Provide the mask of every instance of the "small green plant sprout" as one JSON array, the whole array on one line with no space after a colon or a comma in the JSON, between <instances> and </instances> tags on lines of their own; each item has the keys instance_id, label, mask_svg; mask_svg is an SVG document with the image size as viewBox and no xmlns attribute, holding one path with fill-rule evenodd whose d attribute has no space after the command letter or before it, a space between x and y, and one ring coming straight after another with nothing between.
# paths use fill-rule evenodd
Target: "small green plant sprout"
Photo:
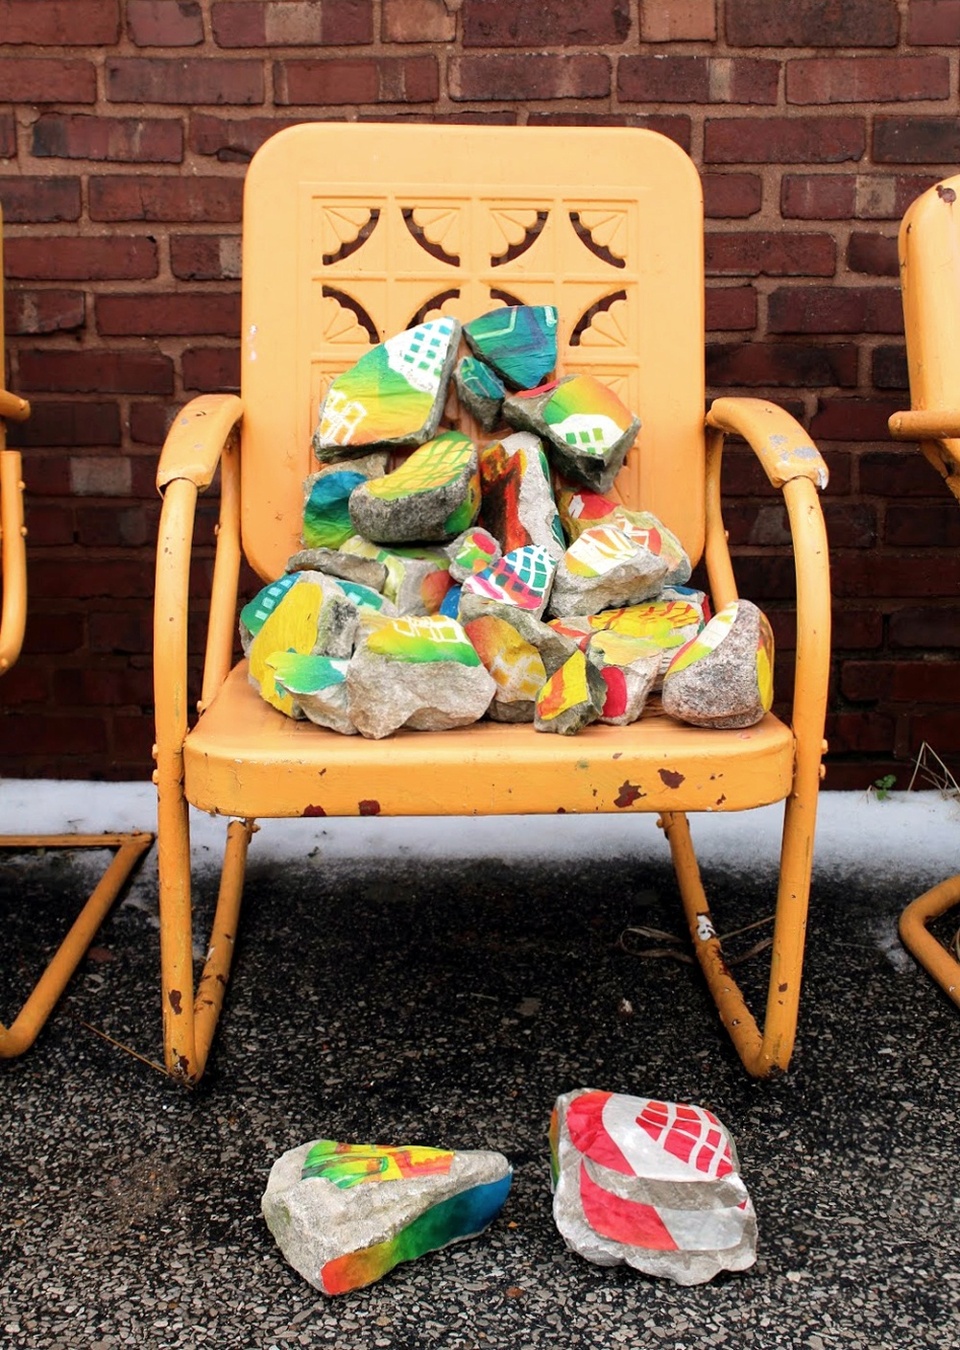
<instances>
[{"instance_id":1,"label":"small green plant sprout","mask_svg":"<svg viewBox=\"0 0 960 1350\"><path fill-rule=\"evenodd\" d=\"M887 774L876 779L868 790L875 795L878 801L884 801L889 798L891 790L895 786L896 780L896 775L892 774Z\"/></svg>"}]
</instances>

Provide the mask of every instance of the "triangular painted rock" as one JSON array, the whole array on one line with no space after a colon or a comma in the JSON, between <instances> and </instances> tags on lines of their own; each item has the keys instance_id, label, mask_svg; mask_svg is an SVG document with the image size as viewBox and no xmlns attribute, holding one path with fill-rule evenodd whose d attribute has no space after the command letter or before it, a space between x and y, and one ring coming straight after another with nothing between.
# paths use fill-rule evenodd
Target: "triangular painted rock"
<instances>
[{"instance_id":1,"label":"triangular painted rock","mask_svg":"<svg viewBox=\"0 0 960 1350\"><path fill-rule=\"evenodd\" d=\"M283 651L266 658L266 665L272 673L275 687L281 694L290 696L294 716L305 718L320 726L344 734L355 734L356 730L347 713L346 671L348 663L346 659Z\"/></svg>"},{"instance_id":2,"label":"triangular painted rock","mask_svg":"<svg viewBox=\"0 0 960 1350\"><path fill-rule=\"evenodd\" d=\"M504 384L490 367L473 356L463 356L455 368L454 378L458 396L462 409L477 422L481 429L489 432L498 426L502 419L502 404L506 391Z\"/></svg>"},{"instance_id":3,"label":"triangular painted rock","mask_svg":"<svg viewBox=\"0 0 960 1350\"><path fill-rule=\"evenodd\" d=\"M534 723L536 731L573 735L600 717L606 700L607 687L600 672L578 647L565 663L546 681L536 699Z\"/></svg>"},{"instance_id":4,"label":"triangular painted rock","mask_svg":"<svg viewBox=\"0 0 960 1350\"><path fill-rule=\"evenodd\" d=\"M474 355L492 368L508 387L514 390L527 389L541 384L555 370L557 359L557 335L558 311L550 305L529 306L521 305L505 307L487 313L464 325L463 336Z\"/></svg>"},{"instance_id":5,"label":"triangular painted rock","mask_svg":"<svg viewBox=\"0 0 960 1350\"><path fill-rule=\"evenodd\" d=\"M467 635L496 684L496 693L488 711L491 720L506 722L533 722L535 713L535 702L544 684L576 650L575 644L527 612L515 606L489 601L478 616L464 624Z\"/></svg>"},{"instance_id":6,"label":"triangular painted rock","mask_svg":"<svg viewBox=\"0 0 960 1350\"><path fill-rule=\"evenodd\" d=\"M548 607L552 615L594 613L607 609L633 605L655 597L660 590L667 568L666 560L615 526L592 526L577 537L559 560Z\"/></svg>"},{"instance_id":7,"label":"triangular painted rock","mask_svg":"<svg viewBox=\"0 0 960 1350\"><path fill-rule=\"evenodd\" d=\"M528 545L507 553L491 567L464 578L461 594L461 617L465 620L475 617L482 612L484 602L493 601L514 605L531 613L538 619L542 617L548 601L556 566L546 549L539 545Z\"/></svg>"},{"instance_id":8,"label":"triangular painted rock","mask_svg":"<svg viewBox=\"0 0 960 1350\"><path fill-rule=\"evenodd\" d=\"M512 1169L506 1157L492 1150L456 1151L418 1146L384 1146L317 1140L286 1152L273 1164L261 1203L262 1213L287 1262L315 1288L330 1296L372 1285L397 1265L482 1233L500 1213L512 1182Z\"/></svg>"},{"instance_id":9,"label":"triangular painted rock","mask_svg":"<svg viewBox=\"0 0 960 1350\"><path fill-rule=\"evenodd\" d=\"M456 431L446 431L414 451L388 475L358 484L349 498L349 511L356 531L373 542L388 544L452 539L474 523L480 510L480 481L476 450L469 438Z\"/></svg>"},{"instance_id":10,"label":"triangular painted rock","mask_svg":"<svg viewBox=\"0 0 960 1350\"><path fill-rule=\"evenodd\" d=\"M261 588L253 598L242 607L239 618L239 634L243 653L247 656L254 638L280 602L299 579L299 573L285 573L283 576Z\"/></svg>"},{"instance_id":11,"label":"triangular painted rock","mask_svg":"<svg viewBox=\"0 0 960 1350\"><path fill-rule=\"evenodd\" d=\"M565 536L572 541L589 528L600 525L612 525L621 529L637 542L663 557L668 565L663 585L683 585L689 578L692 571L690 561L679 539L651 512L630 510L617 500L586 488L561 485L555 495Z\"/></svg>"},{"instance_id":12,"label":"triangular painted rock","mask_svg":"<svg viewBox=\"0 0 960 1350\"><path fill-rule=\"evenodd\" d=\"M557 560L563 555L566 544L552 487L549 465L540 438L528 432L517 432L481 449L479 458L482 486L481 521L498 540L505 553L532 543L541 545Z\"/></svg>"},{"instance_id":13,"label":"triangular painted rock","mask_svg":"<svg viewBox=\"0 0 960 1350\"><path fill-rule=\"evenodd\" d=\"M304 506L301 541L305 548L337 548L353 531L348 505L350 493L362 482L371 477L381 476L387 470L387 455L382 453L344 461L335 465L329 465L306 479L304 486Z\"/></svg>"},{"instance_id":14,"label":"triangular painted rock","mask_svg":"<svg viewBox=\"0 0 960 1350\"><path fill-rule=\"evenodd\" d=\"M358 644L347 670L348 708L351 721L364 736L380 739L402 728L424 731L439 731L467 725L485 715L496 688L459 622L441 616L383 619L370 616L364 620L365 635Z\"/></svg>"},{"instance_id":15,"label":"triangular painted rock","mask_svg":"<svg viewBox=\"0 0 960 1350\"><path fill-rule=\"evenodd\" d=\"M490 532L478 525L474 525L460 535L447 546L445 551L450 560L450 575L456 581L461 582L468 576L484 570L498 562L503 553L499 543Z\"/></svg>"},{"instance_id":16,"label":"triangular painted rock","mask_svg":"<svg viewBox=\"0 0 960 1350\"><path fill-rule=\"evenodd\" d=\"M648 696L653 688L661 670L662 652L656 644L646 639L605 630L592 635L586 649L587 658L596 665L607 687L606 697L599 721L613 725L627 725L641 717Z\"/></svg>"},{"instance_id":17,"label":"triangular painted rock","mask_svg":"<svg viewBox=\"0 0 960 1350\"><path fill-rule=\"evenodd\" d=\"M552 1116L550 1134L554 1219L566 1245L592 1263L604 1266L626 1264L646 1274L689 1285L706 1282L722 1271L744 1271L756 1261L757 1226L752 1202L740 1176L734 1142L714 1113L697 1106L584 1089L558 1097Z\"/></svg>"},{"instance_id":18,"label":"triangular painted rock","mask_svg":"<svg viewBox=\"0 0 960 1350\"><path fill-rule=\"evenodd\" d=\"M664 711L679 720L699 726L722 728L744 728L756 724L773 705L774 634L765 615L749 601L740 599L721 608L700 633L674 655L664 676L662 695Z\"/></svg>"},{"instance_id":19,"label":"triangular painted rock","mask_svg":"<svg viewBox=\"0 0 960 1350\"><path fill-rule=\"evenodd\" d=\"M351 367L333 380L321 406L319 422L313 438L313 450L320 461L332 461L379 447L420 445L434 437L441 416L460 337L460 325L456 320L443 317L413 327L369 350Z\"/></svg>"},{"instance_id":20,"label":"triangular painted rock","mask_svg":"<svg viewBox=\"0 0 960 1350\"><path fill-rule=\"evenodd\" d=\"M552 461L564 476L602 493L608 492L640 427L640 419L629 412L613 390L591 375L571 375L547 385L510 395L504 400L503 415L509 425L530 431L548 441L552 449Z\"/></svg>"}]
</instances>

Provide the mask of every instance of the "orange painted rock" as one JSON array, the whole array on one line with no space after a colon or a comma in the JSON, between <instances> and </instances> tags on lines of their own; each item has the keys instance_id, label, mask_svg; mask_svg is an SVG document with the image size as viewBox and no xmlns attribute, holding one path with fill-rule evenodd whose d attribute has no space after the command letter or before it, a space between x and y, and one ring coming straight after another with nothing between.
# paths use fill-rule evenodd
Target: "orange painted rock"
<instances>
[{"instance_id":1,"label":"orange painted rock","mask_svg":"<svg viewBox=\"0 0 960 1350\"><path fill-rule=\"evenodd\" d=\"M536 699L534 723L536 730L567 735L575 734L600 717L606 700L607 687L600 672L578 647L564 664L547 680Z\"/></svg>"}]
</instances>

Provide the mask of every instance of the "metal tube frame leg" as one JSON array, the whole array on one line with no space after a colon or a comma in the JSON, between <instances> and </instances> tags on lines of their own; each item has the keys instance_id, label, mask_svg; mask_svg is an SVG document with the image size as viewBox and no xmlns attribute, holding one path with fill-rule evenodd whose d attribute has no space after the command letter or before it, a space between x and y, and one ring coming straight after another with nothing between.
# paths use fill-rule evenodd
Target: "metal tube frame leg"
<instances>
[{"instance_id":1,"label":"metal tube frame leg","mask_svg":"<svg viewBox=\"0 0 960 1350\"><path fill-rule=\"evenodd\" d=\"M960 1008L960 964L950 953L926 928L928 922L941 916L960 903L960 875L948 879L929 890L909 904L900 916L899 932L905 946L953 1002Z\"/></svg>"}]
</instances>

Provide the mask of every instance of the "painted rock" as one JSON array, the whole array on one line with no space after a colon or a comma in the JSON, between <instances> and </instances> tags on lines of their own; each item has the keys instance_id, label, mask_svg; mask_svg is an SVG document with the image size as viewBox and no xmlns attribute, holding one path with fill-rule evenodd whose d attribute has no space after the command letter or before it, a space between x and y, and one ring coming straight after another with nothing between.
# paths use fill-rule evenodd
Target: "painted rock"
<instances>
[{"instance_id":1,"label":"painted rock","mask_svg":"<svg viewBox=\"0 0 960 1350\"><path fill-rule=\"evenodd\" d=\"M640 427L640 419L630 413L613 391L591 375L571 375L553 383L507 396L503 408L504 419L509 425L530 431L548 441L553 450L552 461L564 476L602 493L608 492Z\"/></svg>"},{"instance_id":2,"label":"painted rock","mask_svg":"<svg viewBox=\"0 0 960 1350\"><path fill-rule=\"evenodd\" d=\"M297 582L299 578L299 573L286 573L276 581L267 584L248 602L241 609L239 619L239 635L244 655L248 655L253 640L282 599Z\"/></svg>"},{"instance_id":3,"label":"painted rock","mask_svg":"<svg viewBox=\"0 0 960 1350\"><path fill-rule=\"evenodd\" d=\"M558 311L550 305L530 306L521 305L501 308L487 313L465 325L462 333L473 354L487 365L513 390L528 389L541 384L554 371L557 360L557 335Z\"/></svg>"},{"instance_id":4,"label":"painted rock","mask_svg":"<svg viewBox=\"0 0 960 1350\"><path fill-rule=\"evenodd\" d=\"M767 618L752 602L740 599L721 608L696 637L686 644L674 655L664 676L662 696L664 711L679 720L699 726L722 728L743 728L756 724L772 706L774 645L773 635Z\"/></svg>"},{"instance_id":5,"label":"painted rock","mask_svg":"<svg viewBox=\"0 0 960 1350\"><path fill-rule=\"evenodd\" d=\"M386 567L378 561L322 547L304 549L291 556L286 566L286 572L305 571L320 571L341 581L350 581L380 592L384 590L387 578Z\"/></svg>"},{"instance_id":6,"label":"painted rock","mask_svg":"<svg viewBox=\"0 0 960 1350\"><path fill-rule=\"evenodd\" d=\"M662 650L661 673L665 671L677 649L697 635L704 625L703 610L693 599L658 599L636 605L608 610L592 615L571 615L549 620L550 625L576 641L585 648L593 634L602 631L612 631L646 639L656 644Z\"/></svg>"},{"instance_id":7,"label":"painted rock","mask_svg":"<svg viewBox=\"0 0 960 1350\"><path fill-rule=\"evenodd\" d=\"M501 546L491 533L478 524L465 531L448 545L445 551L450 560L450 575L456 581L461 582L469 575L482 571L496 563L502 555Z\"/></svg>"},{"instance_id":8,"label":"painted rock","mask_svg":"<svg viewBox=\"0 0 960 1350\"><path fill-rule=\"evenodd\" d=\"M734 1142L715 1114L698 1106L582 1089L558 1098L551 1120L550 1136L554 1218L567 1246L596 1265L628 1265L644 1273L688 1285L706 1282L722 1271L744 1271L756 1261L757 1226L753 1205L740 1175Z\"/></svg>"},{"instance_id":9,"label":"painted rock","mask_svg":"<svg viewBox=\"0 0 960 1350\"><path fill-rule=\"evenodd\" d=\"M387 475L361 483L352 492L349 501L350 516L356 531L371 541L381 543L401 543L451 539L474 523L480 510L480 481L476 450L469 438L456 431L448 431L429 441L410 454L400 466Z\"/></svg>"},{"instance_id":10,"label":"painted rock","mask_svg":"<svg viewBox=\"0 0 960 1350\"><path fill-rule=\"evenodd\" d=\"M539 619L544 613L555 573L556 565L546 549L539 545L528 545L507 553L492 566L465 578L462 585L460 611L462 622L482 614L485 602L493 601L514 605L529 612Z\"/></svg>"},{"instance_id":11,"label":"painted rock","mask_svg":"<svg viewBox=\"0 0 960 1350\"><path fill-rule=\"evenodd\" d=\"M351 721L364 736L379 739L403 728L425 731L445 730L473 723L485 714L497 689L459 622L440 616L385 619L369 615L364 621L364 633L350 661L347 673L348 709Z\"/></svg>"},{"instance_id":12,"label":"painted rock","mask_svg":"<svg viewBox=\"0 0 960 1350\"><path fill-rule=\"evenodd\" d=\"M373 543L359 535L353 535L341 545L341 552L373 560L385 566L387 575L383 593L393 604L398 615L426 615L438 613L451 583L449 559L444 551L438 548L418 547L387 549Z\"/></svg>"},{"instance_id":13,"label":"painted rock","mask_svg":"<svg viewBox=\"0 0 960 1350\"><path fill-rule=\"evenodd\" d=\"M663 585L682 585L689 579L692 570L690 561L679 539L651 512L629 510L618 500L584 488L561 484L556 497L562 525L567 538L572 541L589 528L604 524L618 527L636 541L664 558L668 565Z\"/></svg>"},{"instance_id":14,"label":"painted rock","mask_svg":"<svg viewBox=\"0 0 960 1350\"><path fill-rule=\"evenodd\" d=\"M294 716L307 719L322 727L344 734L355 734L356 730L347 713L346 673L348 662L344 659L286 651L280 651L267 658L266 665L272 674L275 687L281 694L290 696Z\"/></svg>"},{"instance_id":15,"label":"painted rock","mask_svg":"<svg viewBox=\"0 0 960 1350\"><path fill-rule=\"evenodd\" d=\"M549 603L549 612L553 615L595 613L608 609L633 605L657 596L668 567L665 560L615 526L593 526L582 532L564 553L558 564Z\"/></svg>"},{"instance_id":16,"label":"painted rock","mask_svg":"<svg viewBox=\"0 0 960 1350\"><path fill-rule=\"evenodd\" d=\"M345 597L338 583L318 572L293 574L296 580L260 627L249 646L249 676L267 702L289 716L297 716L296 702L289 693L277 686L269 660L277 653L291 652L306 655L323 655L346 658L351 655L359 626L358 609Z\"/></svg>"},{"instance_id":17,"label":"painted rock","mask_svg":"<svg viewBox=\"0 0 960 1350\"><path fill-rule=\"evenodd\" d=\"M419 1146L398 1147L317 1140L286 1152L273 1164L261 1203L262 1213L287 1262L316 1289L330 1296L374 1284L397 1265L482 1233L499 1215L511 1186L512 1168L504 1155L490 1150L455 1151Z\"/></svg>"},{"instance_id":18,"label":"painted rock","mask_svg":"<svg viewBox=\"0 0 960 1350\"><path fill-rule=\"evenodd\" d=\"M488 711L491 720L506 722L533 722L535 713L535 702L544 684L577 649L573 642L518 607L490 601L479 616L464 624L467 635L496 684L496 693Z\"/></svg>"},{"instance_id":19,"label":"painted rock","mask_svg":"<svg viewBox=\"0 0 960 1350\"><path fill-rule=\"evenodd\" d=\"M573 735L600 717L606 700L607 687L600 672L578 647L565 663L546 681L536 699L534 722L536 731Z\"/></svg>"},{"instance_id":20,"label":"painted rock","mask_svg":"<svg viewBox=\"0 0 960 1350\"><path fill-rule=\"evenodd\" d=\"M349 497L354 488L370 477L382 476L387 470L387 455L380 453L328 466L307 478L304 485L304 511L300 542L307 548L326 548L335 549L354 531L348 510Z\"/></svg>"},{"instance_id":21,"label":"painted rock","mask_svg":"<svg viewBox=\"0 0 960 1350\"><path fill-rule=\"evenodd\" d=\"M490 367L473 356L464 356L459 362L453 375L459 400L464 411L475 419L482 429L489 432L501 424L502 416L502 404L506 391L504 384Z\"/></svg>"},{"instance_id":22,"label":"painted rock","mask_svg":"<svg viewBox=\"0 0 960 1350\"><path fill-rule=\"evenodd\" d=\"M566 545L550 477L550 470L541 440L529 432L517 432L481 450L479 455L482 489L481 521L497 539L505 553L529 544L542 545L555 560L561 558Z\"/></svg>"},{"instance_id":23,"label":"painted rock","mask_svg":"<svg viewBox=\"0 0 960 1350\"><path fill-rule=\"evenodd\" d=\"M605 630L592 635L586 649L587 658L597 667L606 685L606 697L599 721L613 725L626 725L638 720L642 714L647 698L660 674L662 653L656 644L647 639Z\"/></svg>"},{"instance_id":24,"label":"painted rock","mask_svg":"<svg viewBox=\"0 0 960 1350\"><path fill-rule=\"evenodd\" d=\"M319 422L313 438L313 449L319 461L333 461L381 446L418 446L434 437L441 416L460 337L460 325L456 320L444 317L411 328L369 350L353 366L333 380L321 406Z\"/></svg>"}]
</instances>

